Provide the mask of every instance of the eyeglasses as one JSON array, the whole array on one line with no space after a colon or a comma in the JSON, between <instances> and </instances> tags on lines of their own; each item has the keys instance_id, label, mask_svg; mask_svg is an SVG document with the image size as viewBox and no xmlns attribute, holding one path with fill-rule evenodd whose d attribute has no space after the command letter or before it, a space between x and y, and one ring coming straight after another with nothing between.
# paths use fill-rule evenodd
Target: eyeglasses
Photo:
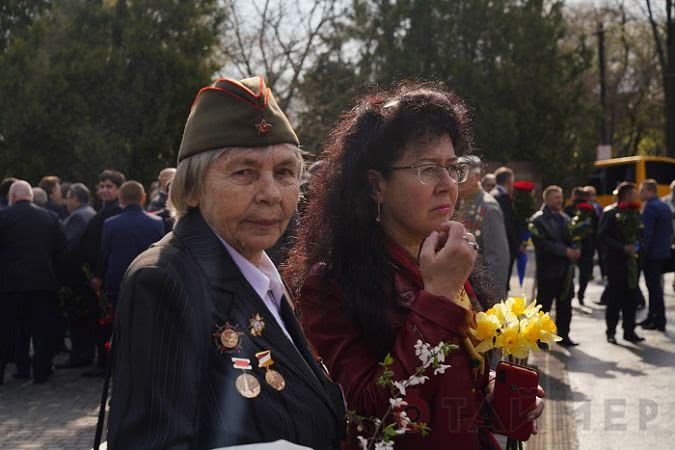
<instances>
[{"instance_id":1,"label":"eyeglasses","mask_svg":"<svg viewBox=\"0 0 675 450\"><path fill-rule=\"evenodd\" d=\"M391 167L391 170L403 170L412 169L416 170L419 182L426 185L437 184L442 178L445 171L453 182L461 183L467 180L471 167L469 164L451 164L446 166L430 163L426 163L424 164L405 166L397 166Z\"/></svg>"}]
</instances>

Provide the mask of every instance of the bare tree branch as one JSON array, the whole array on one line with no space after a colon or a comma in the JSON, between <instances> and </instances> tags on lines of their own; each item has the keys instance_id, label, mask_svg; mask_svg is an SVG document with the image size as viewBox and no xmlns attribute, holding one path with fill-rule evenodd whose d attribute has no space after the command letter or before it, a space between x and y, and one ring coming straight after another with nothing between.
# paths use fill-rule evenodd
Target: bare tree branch
<instances>
[{"instance_id":1,"label":"bare tree branch","mask_svg":"<svg viewBox=\"0 0 675 450\"><path fill-rule=\"evenodd\" d=\"M658 24L655 20L652 7L651 0L645 0L648 12L648 16L656 46L660 65L663 73L665 74L667 71L667 62L666 57L664 52L662 40L658 30Z\"/></svg>"},{"instance_id":2,"label":"bare tree branch","mask_svg":"<svg viewBox=\"0 0 675 450\"><path fill-rule=\"evenodd\" d=\"M274 91L281 108L286 109L290 108L297 91L298 84L314 58L328 43L327 29L337 19L336 4L341 0L330 0L296 1L292 3L287 0L254 0L247 3L230 1L230 12L221 51L226 63L242 75L250 75L261 71L266 77L267 83Z\"/></svg>"}]
</instances>

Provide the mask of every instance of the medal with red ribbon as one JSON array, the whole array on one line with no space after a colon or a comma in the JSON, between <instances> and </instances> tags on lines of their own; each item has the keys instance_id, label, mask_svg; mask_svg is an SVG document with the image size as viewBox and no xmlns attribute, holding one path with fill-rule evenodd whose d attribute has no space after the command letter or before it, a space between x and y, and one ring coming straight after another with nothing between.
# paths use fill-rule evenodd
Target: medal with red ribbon
<instances>
[{"instance_id":1,"label":"medal with red ribbon","mask_svg":"<svg viewBox=\"0 0 675 450\"><path fill-rule=\"evenodd\" d=\"M260 393L261 387L259 381L252 375L245 372L248 370L252 370L251 361L247 358L242 358L232 357L233 368L242 370L243 373L236 378L235 385L237 390L244 398L256 398Z\"/></svg>"}]
</instances>

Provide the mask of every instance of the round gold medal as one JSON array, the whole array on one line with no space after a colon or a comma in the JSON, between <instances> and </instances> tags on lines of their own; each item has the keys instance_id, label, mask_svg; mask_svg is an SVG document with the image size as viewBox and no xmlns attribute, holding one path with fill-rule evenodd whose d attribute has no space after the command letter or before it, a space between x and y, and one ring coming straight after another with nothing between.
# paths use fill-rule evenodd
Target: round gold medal
<instances>
[{"instance_id":1,"label":"round gold medal","mask_svg":"<svg viewBox=\"0 0 675 450\"><path fill-rule=\"evenodd\" d=\"M249 398L253 398L257 397L260 393L261 387L257 379L252 375L244 373L244 374L238 376L235 383L238 392L244 397Z\"/></svg>"},{"instance_id":2,"label":"round gold medal","mask_svg":"<svg viewBox=\"0 0 675 450\"><path fill-rule=\"evenodd\" d=\"M238 346L239 338L239 333L231 329L225 329L221 334L220 339L223 346L228 349L232 349Z\"/></svg>"},{"instance_id":3,"label":"round gold medal","mask_svg":"<svg viewBox=\"0 0 675 450\"><path fill-rule=\"evenodd\" d=\"M265 379L268 384L276 390L279 391L283 390L285 387L285 380L281 374L275 370L271 369L268 369L265 375Z\"/></svg>"}]
</instances>

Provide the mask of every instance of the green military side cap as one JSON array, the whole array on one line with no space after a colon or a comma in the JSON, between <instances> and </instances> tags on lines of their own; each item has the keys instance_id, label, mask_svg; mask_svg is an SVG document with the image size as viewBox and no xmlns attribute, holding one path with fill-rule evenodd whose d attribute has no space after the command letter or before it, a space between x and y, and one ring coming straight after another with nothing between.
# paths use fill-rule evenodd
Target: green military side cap
<instances>
[{"instance_id":1,"label":"green military side cap","mask_svg":"<svg viewBox=\"0 0 675 450\"><path fill-rule=\"evenodd\" d=\"M279 107L270 89L266 87L263 77L254 77L238 81L226 78L216 80L212 85L199 90L186 124L178 156L178 162L199 153L226 147L259 147L287 143L299 146L299 141L287 118Z\"/></svg>"}]
</instances>

